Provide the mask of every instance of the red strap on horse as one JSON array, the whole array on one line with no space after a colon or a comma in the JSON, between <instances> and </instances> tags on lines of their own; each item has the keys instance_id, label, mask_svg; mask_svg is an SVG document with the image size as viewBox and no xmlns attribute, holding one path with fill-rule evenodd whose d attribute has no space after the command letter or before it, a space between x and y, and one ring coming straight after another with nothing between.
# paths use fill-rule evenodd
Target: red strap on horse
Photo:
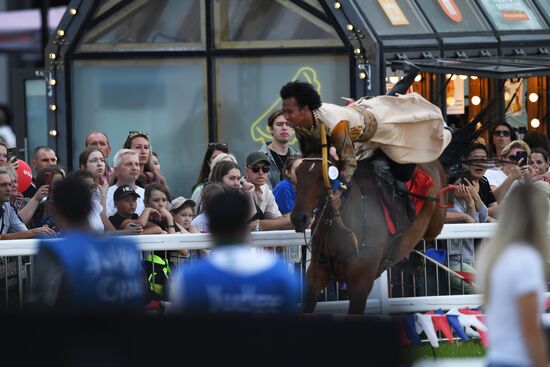
<instances>
[{"instance_id":1,"label":"red strap on horse","mask_svg":"<svg viewBox=\"0 0 550 367\"><path fill-rule=\"evenodd\" d=\"M383 208L384 212L384 214L387 225L388 230L392 236L396 234L396 228L394 223L391 217L388 209L384 203L380 200L382 208Z\"/></svg>"},{"instance_id":2,"label":"red strap on horse","mask_svg":"<svg viewBox=\"0 0 550 367\"><path fill-rule=\"evenodd\" d=\"M411 193L426 196L426 195L433 185L433 178L419 168L415 168L413 175L411 180L406 183L407 188ZM411 199L415 205L416 211L417 216L422 208L424 204L424 200L411 194Z\"/></svg>"}]
</instances>

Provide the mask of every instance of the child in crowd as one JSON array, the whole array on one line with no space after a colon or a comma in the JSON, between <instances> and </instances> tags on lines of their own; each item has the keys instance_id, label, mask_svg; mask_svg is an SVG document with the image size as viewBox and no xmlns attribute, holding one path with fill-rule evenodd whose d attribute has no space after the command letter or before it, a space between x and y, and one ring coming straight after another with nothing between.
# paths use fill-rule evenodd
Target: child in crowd
<instances>
[{"instance_id":1,"label":"child in crowd","mask_svg":"<svg viewBox=\"0 0 550 367\"><path fill-rule=\"evenodd\" d=\"M168 211L169 203L169 193L167 188L163 185L157 182L153 182L145 187L145 193L144 202L146 209L149 208L149 211L160 215L149 215L148 221L152 226L157 226L162 234L173 234L180 231L179 227L175 225L173 215Z\"/></svg>"},{"instance_id":2,"label":"child in crowd","mask_svg":"<svg viewBox=\"0 0 550 367\"><path fill-rule=\"evenodd\" d=\"M170 207L170 211L174 219L176 226L179 227L180 231L184 233L186 232L193 233L200 233L199 229L195 226L191 224L194 217L194 208L196 207L196 203L192 200L179 196L173 200Z\"/></svg>"},{"instance_id":3,"label":"child in crowd","mask_svg":"<svg viewBox=\"0 0 550 367\"><path fill-rule=\"evenodd\" d=\"M118 210L114 215L109 217L110 222L111 222L116 230L124 229L129 223L133 223L133 225L136 229L143 228L143 227L139 221L139 217L135 212L137 205L137 200L140 196L130 185L121 185L116 190L113 195L115 206Z\"/></svg>"},{"instance_id":4,"label":"child in crowd","mask_svg":"<svg viewBox=\"0 0 550 367\"><path fill-rule=\"evenodd\" d=\"M201 233L198 227L192 224L194 217L194 211L196 204L193 200L189 199L179 196L173 200L170 207L170 211L173 216L176 227L179 227L182 233ZM203 249L197 250L191 250L190 254L193 259L195 255L202 256L207 254L209 250Z\"/></svg>"}]
</instances>

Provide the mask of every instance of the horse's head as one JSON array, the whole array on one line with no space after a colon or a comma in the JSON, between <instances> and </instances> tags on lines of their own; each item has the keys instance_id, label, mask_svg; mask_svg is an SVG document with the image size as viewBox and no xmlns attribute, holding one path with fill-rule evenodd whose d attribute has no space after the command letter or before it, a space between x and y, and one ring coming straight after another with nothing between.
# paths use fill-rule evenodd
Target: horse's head
<instances>
[{"instance_id":1,"label":"horse's head","mask_svg":"<svg viewBox=\"0 0 550 367\"><path fill-rule=\"evenodd\" d=\"M323 166L321 157L305 157L299 166L296 171L296 201L291 216L291 220L297 232L303 232L307 227L311 219L314 214L322 215L324 212L316 213L317 209L323 211L328 203L328 199L327 192L323 177ZM329 159L328 164L330 168L327 172L331 179L336 179L338 175L338 171L332 166L333 164Z\"/></svg>"}]
</instances>

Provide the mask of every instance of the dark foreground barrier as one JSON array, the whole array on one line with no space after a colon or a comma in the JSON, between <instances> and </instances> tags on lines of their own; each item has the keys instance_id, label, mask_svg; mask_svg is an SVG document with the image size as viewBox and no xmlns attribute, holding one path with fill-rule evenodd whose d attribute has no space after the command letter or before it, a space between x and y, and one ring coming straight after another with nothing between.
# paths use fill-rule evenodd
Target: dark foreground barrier
<instances>
[{"instance_id":1,"label":"dark foreground barrier","mask_svg":"<svg viewBox=\"0 0 550 367\"><path fill-rule=\"evenodd\" d=\"M126 315L84 316L21 314L2 314L0 318L2 329L0 344L5 353L14 356L20 363L35 362L39 365L72 366L153 366L192 365L205 366L222 363L227 366L266 365L292 366L302 362L308 365L340 365L344 362L373 366L397 366L399 359L398 327L390 321L370 318L355 318L351 320L337 320L330 318L238 318L130 316Z\"/></svg>"}]
</instances>

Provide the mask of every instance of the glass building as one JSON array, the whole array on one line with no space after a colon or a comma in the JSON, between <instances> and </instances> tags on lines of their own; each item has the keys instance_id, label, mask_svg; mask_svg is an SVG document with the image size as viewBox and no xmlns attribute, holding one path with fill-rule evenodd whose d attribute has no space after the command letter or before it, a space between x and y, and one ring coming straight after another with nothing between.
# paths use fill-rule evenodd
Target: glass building
<instances>
[{"instance_id":1,"label":"glass building","mask_svg":"<svg viewBox=\"0 0 550 367\"><path fill-rule=\"evenodd\" d=\"M498 105L499 118L518 119L513 124L547 132L547 76L550 72L550 5L544 0L346 0L74 0L70 4L47 48L43 80L25 90L28 97L42 89L43 99L33 101L46 107L47 123L31 128L27 120L24 143L30 151L39 142L55 147L63 165L76 168L78 154L84 147L85 136L96 129L107 133L114 153L121 147L129 131L149 132L152 146L159 156L163 173L167 178L174 195L188 195L197 177L208 141L225 141L243 167L245 156L271 139L267 129L267 116L280 106L279 89L288 81L298 79L312 83L326 102L344 103L341 97L375 96L383 93L403 75L404 59L413 62L423 70L413 88L437 105L459 125L472 120L493 101ZM537 92L538 100L532 103L526 96ZM514 115L508 112L515 98Z\"/></svg>"}]
</instances>

